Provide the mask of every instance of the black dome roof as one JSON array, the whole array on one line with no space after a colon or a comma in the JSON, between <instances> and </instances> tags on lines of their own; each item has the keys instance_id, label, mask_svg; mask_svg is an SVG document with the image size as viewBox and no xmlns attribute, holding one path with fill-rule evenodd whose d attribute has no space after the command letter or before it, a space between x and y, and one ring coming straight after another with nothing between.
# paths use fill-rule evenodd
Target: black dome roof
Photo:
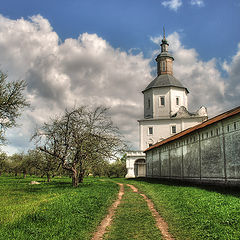
<instances>
[{"instance_id":1,"label":"black dome roof","mask_svg":"<svg viewBox=\"0 0 240 240\"><path fill-rule=\"evenodd\" d=\"M173 76L169 74L163 74L156 77L142 92L146 92L145 91L152 88L165 87L173 86L174 87L183 88L189 93L188 89L182 85L180 81L178 80Z\"/></svg>"}]
</instances>

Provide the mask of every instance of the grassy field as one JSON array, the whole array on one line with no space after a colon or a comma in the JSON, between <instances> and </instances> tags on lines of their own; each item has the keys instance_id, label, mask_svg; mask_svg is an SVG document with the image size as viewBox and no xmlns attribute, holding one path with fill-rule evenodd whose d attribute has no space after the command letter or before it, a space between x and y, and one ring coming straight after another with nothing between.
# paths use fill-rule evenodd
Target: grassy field
<instances>
[{"instance_id":1,"label":"grassy field","mask_svg":"<svg viewBox=\"0 0 240 240\"><path fill-rule=\"evenodd\" d=\"M91 234L95 229L107 212L108 208L117 196L119 187L115 183L95 180L92 178L86 178L79 188L71 188L71 179L67 178L56 178L50 183L44 182L40 179L30 177L25 179L10 177L0 177L0 201L1 205L0 210L0 240L13 239L39 239L91 239ZM31 180L41 181L41 185L29 185Z\"/></svg>"},{"instance_id":2,"label":"grassy field","mask_svg":"<svg viewBox=\"0 0 240 240\"><path fill-rule=\"evenodd\" d=\"M152 199L156 207L159 212L169 224L170 231L176 239L183 240L191 239L192 240L204 240L208 239L215 240L240 240L240 192L236 190L229 190L211 187L199 188L201 187L175 185L164 183L160 184L158 181L128 180L117 180L120 181L132 184L139 188L139 190L145 193L148 197Z\"/></svg>"},{"instance_id":3,"label":"grassy field","mask_svg":"<svg viewBox=\"0 0 240 240\"><path fill-rule=\"evenodd\" d=\"M161 235L159 229L155 225L155 221L152 216L145 201L138 193L134 193L129 187L125 186L125 193L123 197L122 201L117 210L111 226L108 233L105 237L104 240L131 240L135 239L146 240L162 240Z\"/></svg>"},{"instance_id":4,"label":"grassy field","mask_svg":"<svg viewBox=\"0 0 240 240\"><path fill-rule=\"evenodd\" d=\"M50 183L45 182L41 179L5 177L0 177L0 240L13 239L81 239L91 239L91 235L106 214L109 206L116 199L119 186L107 178L102 181L98 178L86 178L79 188L71 188L71 178L56 178ZM208 239L215 240L240 240L240 192L233 190L226 190L217 188L176 185L152 180L138 180L114 179L113 181L133 184L153 201L157 210L168 223L170 231L177 240L204 240ZM149 239L162 239L156 227L154 221L142 197L131 191L125 184L125 194L116 212L113 223L104 239L112 240ZM31 180L41 181L41 185L29 185Z\"/></svg>"}]
</instances>

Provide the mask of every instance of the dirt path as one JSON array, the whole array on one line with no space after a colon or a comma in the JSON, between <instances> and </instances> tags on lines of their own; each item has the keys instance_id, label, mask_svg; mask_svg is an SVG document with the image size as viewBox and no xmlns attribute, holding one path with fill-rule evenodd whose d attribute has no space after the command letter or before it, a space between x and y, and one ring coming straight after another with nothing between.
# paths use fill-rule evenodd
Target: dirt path
<instances>
[{"instance_id":1,"label":"dirt path","mask_svg":"<svg viewBox=\"0 0 240 240\"><path fill-rule=\"evenodd\" d=\"M134 192L138 193L144 198L147 203L148 207L156 221L156 225L159 229L161 231L162 235L165 240L174 240L174 239L168 231L168 226L167 224L159 214L156 210L153 203L150 199L147 198L145 194L140 194L137 188L132 185L128 184L127 184L133 191Z\"/></svg>"},{"instance_id":2,"label":"dirt path","mask_svg":"<svg viewBox=\"0 0 240 240\"><path fill-rule=\"evenodd\" d=\"M103 236L106 232L106 228L110 225L116 209L120 203L123 195L124 193L124 188L123 184L119 183L116 184L120 185L120 189L119 191L117 200L115 201L109 209L109 211L107 215L102 221L94 235L92 239L93 240L102 240L103 238Z\"/></svg>"}]
</instances>

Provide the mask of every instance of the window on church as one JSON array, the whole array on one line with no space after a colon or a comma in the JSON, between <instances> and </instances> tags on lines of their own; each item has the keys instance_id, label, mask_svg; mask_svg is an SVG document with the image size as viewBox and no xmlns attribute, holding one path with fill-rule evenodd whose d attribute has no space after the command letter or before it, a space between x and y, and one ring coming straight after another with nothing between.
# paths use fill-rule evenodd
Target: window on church
<instances>
[{"instance_id":1,"label":"window on church","mask_svg":"<svg viewBox=\"0 0 240 240\"><path fill-rule=\"evenodd\" d=\"M148 134L151 135L153 134L153 127L149 127L148 130Z\"/></svg>"},{"instance_id":2,"label":"window on church","mask_svg":"<svg viewBox=\"0 0 240 240\"><path fill-rule=\"evenodd\" d=\"M172 125L174 126L171 126L171 133L174 134L176 133L176 125Z\"/></svg>"},{"instance_id":3,"label":"window on church","mask_svg":"<svg viewBox=\"0 0 240 240\"><path fill-rule=\"evenodd\" d=\"M179 106L180 104L180 98L178 97L176 97L176 105Z\"/></svg>"},{"instance_id":4,"label":"window on church","mask_svg":"<svg viewBox=\"0 0 240 240\"><path fill-rule=\"evenodd\" d=\"M149 144L149 147L153 146L153 144Z\"/></svg>"},{"instance_id":5,"label":"window on church","mask_svg":"<svg viewBox=\"0 0 240 240\"><path fill-rule=\"evenodd\" d=\"M159 99L159 107L161 107L165 106L165 97L164 96L160 96Z\"/></svg>"},{"instance_id":6,"label":"window on church","mask_svg":"<svg viewBox=\"0 0 240 240\"><path fill-rule=\"evenodd\" d=\"M166 71L166 64L164 60L162 63L162 71Z\"/></svg>"}]
</instances>

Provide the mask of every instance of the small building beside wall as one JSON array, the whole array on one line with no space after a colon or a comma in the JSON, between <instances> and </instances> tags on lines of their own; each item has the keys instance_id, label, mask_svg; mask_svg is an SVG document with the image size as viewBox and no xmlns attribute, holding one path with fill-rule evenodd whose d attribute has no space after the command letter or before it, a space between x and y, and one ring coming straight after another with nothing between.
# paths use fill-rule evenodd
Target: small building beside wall
<instances>
[{"instance_id":1,"label":"small building beside wall","mask_svg":"<svg viewBox=\"0 0 240 240\"><path fill-rule=\"evenodd\" d=\"M127 154L126 167L128 171L126 177L127 178L145 177L146 175L146 170L145 155L146 154L141 151L128 151Z\"/></svg>"},{"instance_id":2,"label":"small building beside wall","mask_svg":"<svg viewBox=\"0 0 240 240\"><path fill-rule=\"evenodd\" d=\"M146 156L146 177L155 178L179 179L202 182L214 182L235 183L240 184L240 106L206 121L193 127L187 129L152 146L145 150Z\"/></svg>"}]
</instances>

